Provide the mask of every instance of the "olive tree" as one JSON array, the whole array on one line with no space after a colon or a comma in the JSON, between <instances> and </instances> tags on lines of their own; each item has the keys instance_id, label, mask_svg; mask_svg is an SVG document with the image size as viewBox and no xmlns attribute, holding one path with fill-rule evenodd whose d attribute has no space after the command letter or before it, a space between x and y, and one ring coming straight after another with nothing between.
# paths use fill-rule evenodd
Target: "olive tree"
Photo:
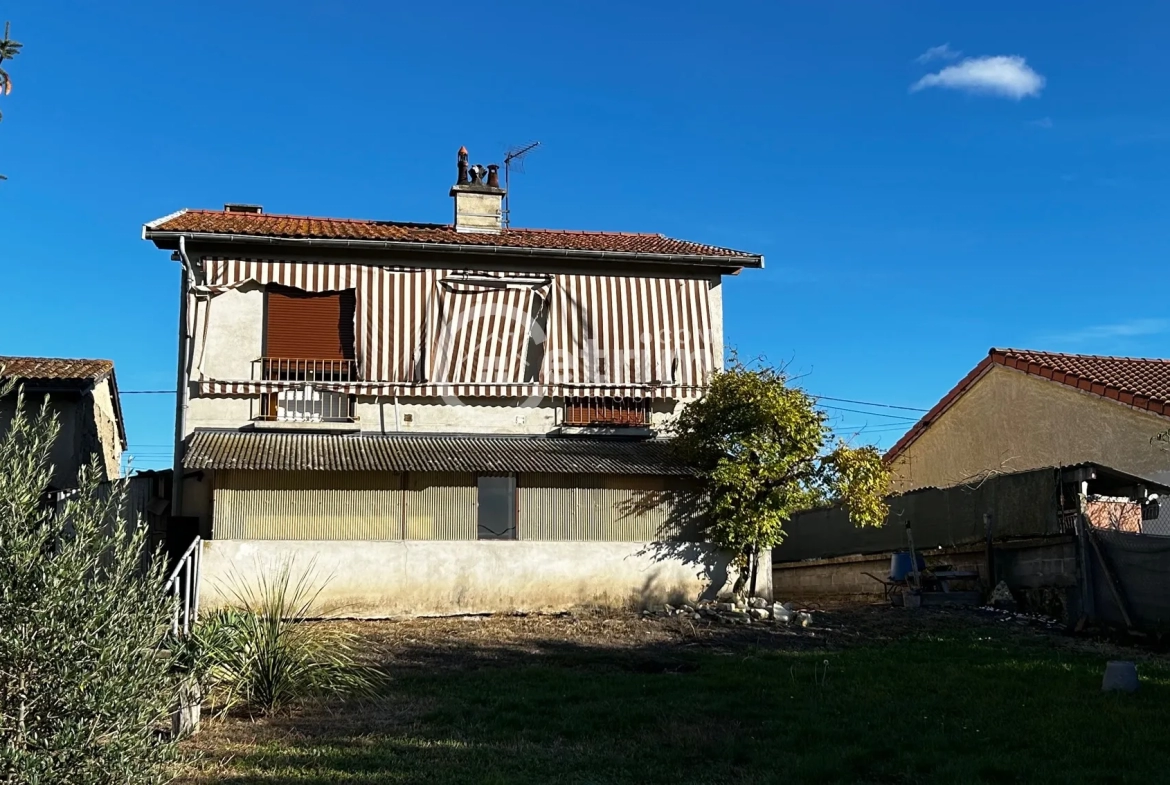
<instances>
[{"instance_id":1,"label":"olive tree","mask_svg":"<svg viewBox=\"0 0 1170 785\"><path fill-rule=\"evenodd\" d=\"M124 488L98 483L96 464L84 471L79 491L59 508L45 497L51 476L50 451L59 428L47 405L30 414L19 397L7 423L0 416L0 783L144 783L164 781L171 746L160 733L173 695L169 664L162 647L167 631L168 608L163 589L163 561L148 551L145 529L123 516ZM0 401L14 401L12 385L0 385Z\"/></svg>"},{"instance_id":2,"label":"olive tree","mask_svg":"<svg viewBox=\"0 0 1170 785\"><path fill-rule=\"evenodd\" d=\"M739 574L734 591L743 593L749 574L754 592L758 553L782 543L784 527L794 513L832 503L843 503L857 526L881 526L886 517L889 474L876 448L868 446L854 448L833 439L826 415L815 407L815 398L791 383L784 370L762 364L748 365L733 357L727 370L715 374L705 396L685 406L672 428L676 455L702 479L702 493L697 496L700 527L712 544L733 554Z\"/></svg>"}]
</instances>

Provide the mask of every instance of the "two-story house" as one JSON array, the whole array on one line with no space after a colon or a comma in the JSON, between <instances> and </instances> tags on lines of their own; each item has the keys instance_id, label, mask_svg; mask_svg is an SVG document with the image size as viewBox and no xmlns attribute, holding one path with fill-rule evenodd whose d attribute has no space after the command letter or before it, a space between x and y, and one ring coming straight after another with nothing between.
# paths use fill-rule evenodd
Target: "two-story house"
<instances>
[{"instance_id":1,"label":"two-story house","mask_svg":"<svg viewBox=\"0 0 1170 785\"><path fill-rule=\"evenodd\" d=\"M672 461L661 427L702 390L723 359L721 278L763 264L762 256L649 234L505 228L497 167L472 166L460 150L451 225L267 215L258 205L226 205L222 211L183 210L145 225L144 236L181 263L179 389L175 451L186 481L175 485L174 513L196 521L202 542L203 597L214 600L216 582L280 568L313 569L326 584L322 599L354 615L462 612L650 602L696 595L710 576L726 574L700 547L665 546L687 513L674 507L672 491L689 485L688 473Z\"/></svg>"}]
</instances>

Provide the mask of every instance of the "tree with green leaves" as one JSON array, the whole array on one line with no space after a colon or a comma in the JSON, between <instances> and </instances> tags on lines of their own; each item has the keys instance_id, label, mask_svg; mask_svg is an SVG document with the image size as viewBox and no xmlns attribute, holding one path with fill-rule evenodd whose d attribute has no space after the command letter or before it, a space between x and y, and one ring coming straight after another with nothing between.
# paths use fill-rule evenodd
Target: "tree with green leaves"
<instances>
[{"instance_id":1,"label":"tree with green leaves","mask_svg":"<svg viewBox=\"0 0 1170 785\"><path fill-rule=\"evenodd\" d=\"M174 693L169 657L163 649L169 617L161 557L148 551L145 526L124 519L125 486L99 484L96 462L82 473L81 488L61 506L47 502L45 493L51 478L50 452L59 428L46 404L37 414L28 413L10 383L0 385L0 402L16 402L15 412L0 430L0 783L150 783L166 781L167 762L174 747L161 735Z\"/></svg>"},{"instance_id":2,"label":"tree with green leaves","mask_svg":"<svg viewBox=\"0 0 1170 785\"><path fill-rule=\"evenodd\" d=\"M826 415L815 407L815 398L792 384L784 370L758 364L750 366L733 357L727 370L715 374L705 397L688 404L672 427L676 454L700 476L704 488L697 501L700 525L710 543L733 554L739 575L734 592L743 593L749 574L754 594L758 554L783 542L784 527L794 513L833 503L843 503L857 526L881 526L886 518L889 474L876 447L851 447L841 441L834 442Z\"/></svg>"}]
</instances>

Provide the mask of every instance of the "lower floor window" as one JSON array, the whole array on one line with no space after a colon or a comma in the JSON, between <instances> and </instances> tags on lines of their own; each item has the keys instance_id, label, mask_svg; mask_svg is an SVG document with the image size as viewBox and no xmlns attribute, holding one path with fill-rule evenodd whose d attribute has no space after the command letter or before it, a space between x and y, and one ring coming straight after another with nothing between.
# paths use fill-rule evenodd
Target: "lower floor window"
<instances>
[{"instance_id":1,"label":"lower floor window","mask_svg":"<svg viewBox=\"0 0 1170 785\"><path fill-rule=\"evenodd\" d=\"M477 519L477 539L482 540L516 540L516 491L515 478L511 476L480 476L478 480Z\"/></svg>"}]
</instances>

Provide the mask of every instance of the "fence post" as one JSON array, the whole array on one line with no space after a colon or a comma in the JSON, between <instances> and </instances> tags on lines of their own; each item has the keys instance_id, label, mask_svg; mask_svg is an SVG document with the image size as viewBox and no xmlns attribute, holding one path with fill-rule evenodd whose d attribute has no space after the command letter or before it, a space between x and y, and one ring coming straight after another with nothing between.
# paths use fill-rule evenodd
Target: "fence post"
<instances>
[{"instance_id":1,"label":"fence post","mask_svg":"<svg viewBox=\"0 0 1170 785\"><path fill-rule=\"evenodd\" d=\"M197 623L198 617L200 593L201 573L201 538L197 537L194 554L194 585L192 593L192 622Z\"/></svg>"},{"instance_id":2,"label":"fence post","mask_svg":"<svg viewBox=\"0 0 1170 785\"><path fill-rule=\"evenodd\" d=\"M190 628L190 621L191 599L193 590L192 575L192 562L189 555L185 562L183 578L184 591L182 601L183 623L183 631L184 635L188 635Z\"/></svg>"}]
</instances>

